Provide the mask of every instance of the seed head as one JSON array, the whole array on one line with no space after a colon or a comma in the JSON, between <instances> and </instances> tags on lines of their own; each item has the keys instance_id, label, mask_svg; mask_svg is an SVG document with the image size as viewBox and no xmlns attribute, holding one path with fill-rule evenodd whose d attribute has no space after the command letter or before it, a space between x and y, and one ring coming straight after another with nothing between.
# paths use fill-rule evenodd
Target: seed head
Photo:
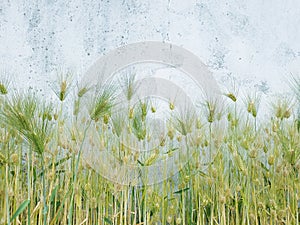
<instances>
[{"instance_id":1,"label":"seed head","mask_svg":"<svg viewBox=\"0 0 300 225\"><path fill-rule=\"evenodd\" d=\"M170 102L169 105L170 110L174 110L175 108L175 106L173 102Z\"/></svg>"},{"instance_id":2,"label":"seed head","mask_svg":"<svg viewBox=\"0 0 300 225\"><path fill-rule=\"evenodd\" d=\"M224 196L220 196L220 203L222 204L226 203L226 197Z\"/></svg>"},{"instance_id":3,"label":"seed head","mask_svg":"<svg viewBox=\"0 0 300 225\"><path fill-rule=\"evenodd\" d=\"M200 119L197 119L196 122L196 127L197 129L201 129L202 125Z\"/></svg>"},{"instance_id":4,"label":"seed head","mask_svg":"<svg viewBox=\"0 0 300 225\"><path fill-rule=\"evenodd\" d=\"M249 101L247 109L248 113L251 113L253 109L255 106L254 107L254 102L253 101Z\"/></svg>"},{"instance_id":5,"label":"seed head","mask_svg":"<svg viewBox=\"0 0 300 225\"><path fill-rule=\"evenodd\" d=\"M174 137L174 131L171 129L169 129L167 134L170 139L172 140Z\"/></svg>"},{"instance_id":6,"label":"seed head","mask_svg":"<svg viewBox=\"0 0 300 225\"><path fill-rule=\"evenodd\" d=\"M109 120L109 116L110 115L106 114L103 116L103 120L104 124L108 124Z\"/></svg>"},{"instance_id":7,"label":"seed head","mask_svg":"<svg viewBox=\"0 0 300 225\"><path fill-rule=\"evenodd\" d=\"M173 217L169 215L167 218L167 221L170 225L172 223Z\"/></svg>"},{"instance_id":8,"label":"seed head","mask_svg":"<svg viewBox=\"0 0 300 225\"><path fill-rule=\"evenodd\" d=\"M8 93L7 89L4 84L0 82L0 94L2 95L6 95Z\"/></svg>"},{"instance_id":9,"label":"seed head","mask_svg":"<svg viewBox=\"0 0 300 225\"><path fill-rule=\"evenodd\" d=\"M179 216L176 220L176 224L178 225L181 224L182 220Z\"/></svg>"},{"instance_id":10,"label":"seed head","mask_svg":"<svg viewBox=\"0 0 300 225\"><path fill-rule=\"evenodd\" d=\"M177 141L180 142L181 142L182 138L182 136L180 135L177 136Z\"/></svg>"},{"instance_id":11,"label":"seed head","mask_svg":"<svg viewBox=\"0 0 300 225\"><path fill-rule=\"evenodd\" d=\"M151 112L154 113L156 112L156 108L153 106L151 106Z\"/></svg>"},{"instance_id":12,"label":"seed head","mask_svg":"<svg viewBox=\"0 0 300 225\"><path fill-rule=\"evenodd\" d=\"M274 210L277 206L276 201L273 199L271 199L270 201L270 205Z\"/></svg>"},{"instance_id":13,"label":"seed head","mask_svg":"<svg viewBox=\"0 0 300 225\"><path fill-rule=\"evenodd\" d=\"M252 109L251 113L254 118L256 118L257 114L257 111L255 105Z\"/></svg>"},{"instance_id":14,"label":"seed head","mask_svg":"<svg viewBox=\"0 0 300 225\"><path fill-rule=\"evenodd\" d=\"M268 148L265 144L263 147L264 154L265 153L269 152L268 151Z\"/></svg>"},{"instance_id":15,"label":"seed head","mask_svg":"<svg viewBox=\"0 0 300 225\"><path fill-rule=\"evenodd\" d=\"M19 160L19 157L17 153L13 153L11 156L11 162L15 164L17 164Z\"/></svg>"},{"instance_id":16,"label":"seed head","mask_svg":"<svg viewBox=\"0 0 300 225\"><path fill-rule=\"evenodd\" d=\"M285 111L283 117L287 119L291 116L291 111L289 109Z\"/></svg>"},{"instance_id":17,"label":"seed head","mask_svg":"<svg viewBox=\"0 0 300 225\"><path fill-rule=\"evenodd\" d=\"M256 158L257 156L257 150L256 149L252 149L249 154L250 158Z\"/></svg>"},{"instance_id":18,"label":"seed head","mask_svg":"<svg viewBox=\"0 0 300 225\"><path fill-rule=\"evenodd\" d=\"M166 143L166 140L163 136L160 141L160 146L163 147L164 147Z\"/></svg>"},{"instance_id":19,"label":"seed head","mask_svg":"<svg viewBox=\"0 0 300 225\"><path fill-rule=\"evenodd\" d=\"M147 103L141 103L141 108L142 116L146 117L148 109L148 107Z\"/></svg>"},{"instance_id":20,"label":"seed head","mask_svg":"<svg viewBox=\"0 0 300 225\"><path fill-rule=\"evenodd\" d=\"M273 132L277 132L278 131L278 127L277 123L274 123L272 126L272 130Z\"/></svg>"},{"instance_id":21,"label":"seed head","mask_svg":"<svg viewBox=\"0 0 300 225\"><path fill-rule=\"evenodd\" d=\"M268 163L269 165L273 165L275 160L275 159L274 155L270 155L268 158Z\"/></svg>"},{"instance_id":22,"label":"seed head","mask_svg":"<svg viewBox=\"0 0 300 225\"><path fill-rule=\"evenodd\" d=\"M218 173L217 174L217 169L215 168L213 168L211 174L212 172L212 177L215 178L217 177Z\"/></svg>"},{"instance_id":23,"label":"seed head","mask_svg":"<svg viewBox=\"0 0 300 225\"><path fill-rule=\"evenodd\" d=\"M232 120L232 114L229 112L227 115L227 120L230 121Z\"/></svg>"},{"instance_id":24,"label":"seed head","mask_svg":"<svg viewBox=\"0 0 300 225\"><path fill-rule=\"evenodd\" d=\"M234 102L238 101L237 100L236 96L232 93L229 93L225 95L232 100Z\"/></svg>"},{"instance_id":25,"label":"seed head","mask_svg":"<svg viewBox=\"0 0 300 225\"><path fill-rule=\"evenodd\" d=\"M77 94L80 99L89 89L85 87L83 87L83 88L79 90L78 94Z\"/></svg>"},{"instance_id":26,"label":"seed head","mask_svg":"<svg viewBox=\"0 0 300 225\"><path fill-rule=\"evenodd\" d=\"M131 108L129 110L129 119L132 119L134 115L134 110L135 109Z\"/></svg>"},{"instance_id":27,"label":"seed head","mask_svg":"<svg viewBox=\"0 0 300 225\"><path fill-rule=\"evenodd\" d=\"M249 216L252 221L254 222L256 218L255 214L251 213L250 212L250 216Z\"/></svg>"},{"instance_id":28,"label":"seed head","mask_svg":"<svg viewBox=\"0 0 300 225\"><path fill-rule=\"evenodd\" d=\"M259 201L258 204L258 208L263 209L265 208L265 204L263 202Z\"/></svg>"}]
</instances>

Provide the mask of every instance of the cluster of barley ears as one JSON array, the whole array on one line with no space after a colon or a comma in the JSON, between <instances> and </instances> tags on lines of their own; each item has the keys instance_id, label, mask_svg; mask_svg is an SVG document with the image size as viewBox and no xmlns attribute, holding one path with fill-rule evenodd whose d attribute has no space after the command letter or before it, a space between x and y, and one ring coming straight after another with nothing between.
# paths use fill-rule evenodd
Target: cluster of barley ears
<instances>
[{"instance_id":1,"label":"cluster of barley ears","mask_svg":"<svg viewBox=\"0 0 300 225\"><path fill-rule=\"evenodd\" d=\"M256 93L248 95L245 99L239 98L235 91L224 94L221 107L218 100L204 100L202 106L194 111L189 109L177 110L177 106L170 102L169 107L170 112L165 124L166 128L158 135L151 129L157 109L150 100L142 99L133 103L133 98L139 86L134 76L125 78L119 81L125 98L121 113L114 83L96 90L90 87L77 88L73 86L69 75L62 75L57 85L53 87L58 101L54 103L43 101L36 93L10 93L9 82L0 82L0 224L177 224L299 224L300 220L299 174L300 170L300 159L299 102L291 105L288 100L281 99L274 103L269 119L259 122L257 118L261 95ZM102 165L92 164L82 155L86 147L108 151L120 165L133 165L143 171L148 167L174 159L173 163L178 165L179 171L156 184L148 185L146 179L137 185L124 185L111 178L113 169L109 163ZM65 100L72 97L74 101L72 117L65 106ZM291 84L299 100L300 82L296 77ZM141 147L150 147L148 152L135 151ZM158 137L157 145L151 145L152 140ZM100 168L108 174L104 176L96 168ZM245 106L240 108L237 102L243 102ZM88 131L92 127L96 132L92 134ZM93 161L104 163L103 158ZM187 160L186 164L180 164L180 160ZM184 147L186 154L179 154ZM75 94L70 91L73 87Z\"/></svg>"}]
</instances>

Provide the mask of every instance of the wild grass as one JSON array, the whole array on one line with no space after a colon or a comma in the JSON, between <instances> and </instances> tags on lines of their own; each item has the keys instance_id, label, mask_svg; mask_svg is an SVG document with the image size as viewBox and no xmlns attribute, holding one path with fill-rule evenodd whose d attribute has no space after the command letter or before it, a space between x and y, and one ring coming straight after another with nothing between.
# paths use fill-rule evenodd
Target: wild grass
<instances>
[{"instance_id":1,"label":"wild grass","mask_svg":"<svg viewBox=\"0 0 300 225\"><path fill-rule=\"evenodd\" d=\"M134 78L127 77L123 86L128 107L123 107L123 112L115 112L121 108L116 101L115 90L112 86L98 90L86 106L82 99L91 92L90 88L78 90L74 101L75 114L70 114L63 105L70 88L70 81L62 76L56 94L61 104L52 104L41 100L39 96L31 93L11 93L5 82L0 83L0 224L171 224L208 224L256 224L300 224L300 182L299 178L300 166L300 158L299 101L292 104L288 100L280 99L272 104L272 111L268 119L257 121L260 96L254 93L243 99L230 92L224 96L222 108L215 100L203 101L203 107L194 112L188 108L175 114L176 106L170 103L170 113L156 147L150 144L154 135L151 124L153 120L149 118L157 113L156 108L150 101L140 99L135 105L132 100L137 87ZM82 155L86 141L98 149L106 149L123 164L130 163L142 169L172 159L176 154L180 156L179 160L188 160L186 164L180 164L175 157L173 162L180 167L179 172L157 184L151 185L122 185L102 176L95 169ZM136 152L136 147L151 147L148 153ZM293 88L296 97L300 88L299 83L295 81ZM93 126L97 132L93 137L86 131ZM180 154L181 149L186 149L186 154ZM241 109L237 102L245 103ZM125 143L121 137L129 138ZM107 163L107 171L112 170Z\"/></svg>"}]
</instances>

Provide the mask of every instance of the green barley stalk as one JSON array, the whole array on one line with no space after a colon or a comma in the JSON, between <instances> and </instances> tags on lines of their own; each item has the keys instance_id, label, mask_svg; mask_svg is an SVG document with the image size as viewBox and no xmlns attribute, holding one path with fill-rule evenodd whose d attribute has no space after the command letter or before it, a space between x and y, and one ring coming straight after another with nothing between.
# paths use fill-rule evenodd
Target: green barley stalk
<instances>
[{"instance_id":1,"label":"green barley stalk","mask_svg":"<svg viewBox=\"0 0 300 225\"><path fill-rule=\"evenodd\" d=\"M49 117L52 113L52 106L43 102L41 103L36 100L35 96L29 93L30 94L17 94L12 96L12 98L5 101L3 106L0 112L0 119L4 124L12 129L17 131L27 142L40 157L42 167L43 197L43 215L44 225L46 224L46 215L47 211L46 198L46 189L44 173L45 173L44 162L44 153L47 142L48 143L50 135L50 122Z\"/></svg>"},{"instance_id":2,"label":"green barley stalk","mask_svg":"<svg viewBox=\"0 0 300 225\"><path fill-rule=\"evenodd\" d=\"M263 224L299 224L299 181L300 155L298 151L300 144L300 135L295 124L294 105L288 104L282 99L274 108L274 117L265 123L251 122L240 114L236 114L239 107L235 106L224 130L226 135L219 137L217 127L213 125L218 121L218 109L212 105L207 105L207 124L196 131L195 145L190 144L184 134L190 135L189 131L194 132L196 121L183 110L182 115L171 114L167 141L184 138L179 142L188 146L189 153L193 158L185 168L180 171L179 182L168 180L152 187L126 187L121 190L118 185L106 180L88 167L81 169L80 157L86 133L77 132L80 121L80 112L75 123L62 123L64 119L59 116L54 124L60 123L57 127L63 127L58 134L63 142L66 131L72 130L72 143L63 144L49 141L53 122L50 115L54 111L45 103L40 101L33 95L29 101L27 95L13 94L1 96L0 114L1 134L5 131L10 138L9 146L5 145L1 135L0 148L0 166L1 174L0 203L1 215L5 220L0 222L13 224L17 223L38 224L49 224L131 224L135 223L154 224L160 222L164 224ZM105 129L107 120L115 127L114 134L128 131L120 126L123 115L114 117L114 93L105 92L103 88L94 99L89 111L90 116L87 122L82 122L84 132L91 123L103 128L103 136L110 135L111 130ZM144 118L146 106L142 103L135 108L129 124L139 129L139 121L133 118L144 119L144 125L147 129L150 121ZM62 163L56 160L58 147L63 151L69 150L74 153L72 164ZM206 164L202 165L200 159L204 157L202 149L216 150L217 154L210 157L212 161L206 173ZM246 103L250 110L248 114L255 120L255 110L251 109L253 98ZM227 96L236 106L237 97L230 92ZM119 146L117 138L113 138L110 145ZM79 143L79 149L77 156L72 148ZM25 152L22 151L23 142L29 144ZM58 162L66 172L58 172ZM228 158L232 158L230 170L228 168ZM16 153L20 162L14 163ZM49 147L55 149L54 153L48 151ZM170 142L166 147L175 147ZM178 184L179 191L173 191ZM50 163L48 164L49 157L53 157ZM142 163L148 160L146 155ZM61 108L61 116L65 109ZM28 153L25 159L23 153ZM119 154L121 160L124 154ZM19 199L24 199L23 204ZM20 151L15 150L20 147Z\"/></svg>"},{"instance_id":3,"label":"green barley stalk","mask_svg":"<svg viewBox=\"0 0 300 225\"><path fill-rule=\"evenodd\" d=\"M70 202L70 206L68 216L68 223L69 225L73 224L74 199L75 192L74 191L77 186L77 177L79 166L81 155L83 148L84 141L86 138L87 133L88 129L93 121L97 122L98 121L103 117L106 115L110 115L112 109L115 105L114 101L115 99L115 91L113 87L109 85L105 87L97 93L94 99L89 111L90 115L90 119L85 127L83 137L77 157L75 163L75 167L73 171L72 185L72 189Z\"/></svg>"}]
</instances>

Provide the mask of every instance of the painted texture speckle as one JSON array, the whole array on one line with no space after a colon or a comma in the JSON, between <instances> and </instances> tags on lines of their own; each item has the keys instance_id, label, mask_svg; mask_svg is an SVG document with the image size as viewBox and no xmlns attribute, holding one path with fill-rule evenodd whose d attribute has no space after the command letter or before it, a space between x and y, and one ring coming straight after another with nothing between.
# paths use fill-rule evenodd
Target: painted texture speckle
<instances>
[{"instance_id":1,"label":"painted texture speckle","mask_svg":"<svg viewBox=\"0 0 300 225\"><path fill-rule=\"evenodd\" d=\"M187 0L183 1L175 0L162 1L158 0L147 1L135 0L89 0L55 0L34 1L16 0L12 1L1 0L0 9L0 71L7 71L15 76L15 80L24 86L42 86L47 91L46 82L57 68L70 68L82 75L97 58L110 50L129 43L151 40L170 42L186 48L196 54L214 73L217 80L222 84L223 78L229 75L236 77L243 83L251 87L258 87L265 92L270 94L278 91L286 91L287 86L283 83L290 74L300 73L300 2L296 0L278 1L245 1Z\"/></svg>"}]
</instances>

